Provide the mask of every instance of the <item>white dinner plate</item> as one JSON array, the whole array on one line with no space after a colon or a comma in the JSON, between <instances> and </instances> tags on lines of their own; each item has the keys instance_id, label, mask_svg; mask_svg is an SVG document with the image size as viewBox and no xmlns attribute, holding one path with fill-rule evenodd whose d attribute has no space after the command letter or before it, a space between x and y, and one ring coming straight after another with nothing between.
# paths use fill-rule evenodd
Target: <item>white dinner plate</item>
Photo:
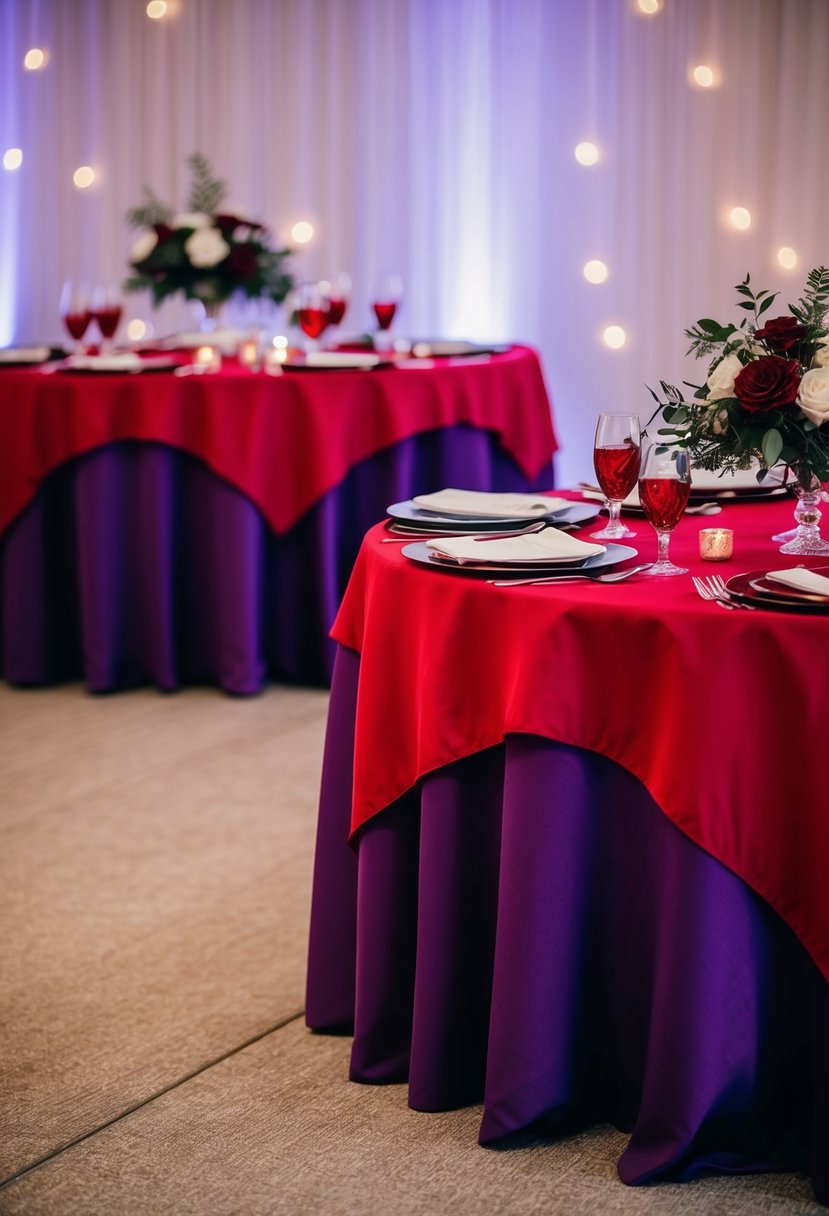
<instances>
[{"instance_id":1,"label":"white dinner plate","mask_svg":"<svg viewBox=\"0 0 829 1216\"><path fill-rule=\"evenodd\" d=\"M598 517L599 507L590 503L576 502L552 512L547 516L511 518L476 517L440 514L417 507L411 499L388 506L386 512L391 518L405 522L409 527L419 527L426 531L440 530L445 531L507 531L523 529L534 520L544 519L551 524L585 524Z\"/></svg>"},{"instance_id":2,"label":"white dinner plate","mask_svg":"<svg viewBox=\"0 0 829 1216\"><path fill-rule=\"evenodd\" d=\"M482 575L500 574L535 575L547 577L558 575L563 577L577 573L592 573L618 565L638 555L638 551L630 546L608 543L602 553L574 562L567 562L522 564L516 563L500 564L462 565L449 561L437 560L425 542L414 542L401 548L403 555L413 562L455 574Z\"/></svg>"}]
</instances>

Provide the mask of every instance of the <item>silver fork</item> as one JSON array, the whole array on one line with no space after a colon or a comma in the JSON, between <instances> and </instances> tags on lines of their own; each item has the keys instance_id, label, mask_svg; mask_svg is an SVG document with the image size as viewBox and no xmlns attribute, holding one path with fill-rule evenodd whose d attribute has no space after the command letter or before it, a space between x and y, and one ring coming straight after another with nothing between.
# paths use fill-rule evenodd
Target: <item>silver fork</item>
<instances>
[{"instance_id":1,"label":"silver fork","mask_svg":"<svg viewBox=\"0 0 829 1216\"><path fill-rule=\"evenodd\" d=\"M733 598L722 577L717 575L711 575L708 580L711 587L724 601L734 604L741 608L748 610L755 610L755 606L747 604Z\"/></svg>"},{"instance_id":2,"label":"silver fork","mask_svg":"<svg viewBox=\"0 0 829 1216\"><path fill-rule=\"evenodd\" d=\"M713 602L719 606L729 610L735 610L749 606L740 604L730 599L727 592L721 593L712 586L710 580L692 575L692 582L699 596L709 602Z\"/></svg>"}]
</instances>

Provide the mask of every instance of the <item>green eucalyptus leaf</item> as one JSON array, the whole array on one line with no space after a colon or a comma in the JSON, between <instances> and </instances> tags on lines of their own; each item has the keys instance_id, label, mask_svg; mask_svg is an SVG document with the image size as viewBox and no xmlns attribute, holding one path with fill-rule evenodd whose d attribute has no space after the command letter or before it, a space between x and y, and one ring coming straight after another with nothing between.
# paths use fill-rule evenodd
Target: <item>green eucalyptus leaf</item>
<instances>
[{"instance_id":1,"label":"green eucalyptus leaf","mask_svg":"<svg viewBox=\"0 0 829 1216\"><path fill-rule=\"evenodd\" d=\"M762 315L763 313L767 311L774 301L775 296L769 296L763 301L758 310L758 315Z\"/></svg>"},{"instance_id":2,"label":"green eucalyptus leaf","mask_svg":"<svg viewBox=\"0 0 829 1216\"><path fill-rule=\"evenodd\" d=\"M767 431L763 436L761 448L763 458L769 467L773 465L777 460L784 446L783 438L779 431L773 428Z\"/></svg>"}]
</instances>

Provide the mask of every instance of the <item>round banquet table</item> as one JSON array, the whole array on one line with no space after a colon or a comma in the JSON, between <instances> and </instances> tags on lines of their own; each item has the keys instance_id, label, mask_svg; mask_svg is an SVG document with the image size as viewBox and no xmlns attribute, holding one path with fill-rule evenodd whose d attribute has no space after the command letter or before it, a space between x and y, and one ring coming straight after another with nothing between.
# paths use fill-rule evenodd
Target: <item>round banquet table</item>
<instances>
[{"instance_id":1,"label":"round banquet table","mask_svg":"<svg viewBox=\"0 0 829 1216\"><path fill-rule=\"evenodd\" d=\"M333 681L320 802L307 987L307 1023L313 1030L353 1032L351 1078L362 1083L408 1082L409 1104L426 1112L482 1102L481 1144L493 1144L521 1130L559 1137L592 1122L610 1121L631 1135L618 1167L622 1181L685 1180L712 1173L794 1170L810 1175L817 1201L829 1205L829 959L829 825L821 795L824 690L829 679L829 618L817 613L723 610L698 598L688 577L498 589L478 576L425 568L381 540L378 527L365 539L332 633L339 645ZM701 575L786 567L769 536L792 522L790 501L729 504L716 522L735 530L735 559L723 567L699 561L697 533L712 520L685 517L674 534L671 556ZM655 553L655 536L641 518L633 544L646 559Z\"/></svg>"},{"instance_id":2,"label":"round banquet table","mask_svg":"<svg viewBox=\"0 0 829 1216\"><path fill-rule=\"evenodd\" d=\"M38 685L82 677L92 691L103 692L149 682L166 691L194 682L213 683L234 694L255 694L268 678L319 684L329 682L334 652L329 630L364 533L392 503L451 484L486 490L550 489L556 440L539 358L530 348L516 347L485 360L439 359L429 368L252 373L228 359L217 375L45 373L37 370L0 371L0 671L14 685Z\"/></svg>"}]
</instances>

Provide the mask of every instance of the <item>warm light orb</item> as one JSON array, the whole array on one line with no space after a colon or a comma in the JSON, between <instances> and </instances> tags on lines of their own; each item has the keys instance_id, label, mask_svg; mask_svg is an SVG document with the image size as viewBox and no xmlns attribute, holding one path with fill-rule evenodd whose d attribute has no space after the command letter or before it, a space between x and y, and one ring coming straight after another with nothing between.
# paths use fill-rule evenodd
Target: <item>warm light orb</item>
<instances>
[{"instance_id":1,"label":"warm light orb","mask_svg":"<svg viewBox=\"0 0 829 1216\"><path fill-rule=\"evenodd\" d=\"M606 264L600 260L590 260L583 266L583 274L585 279L592 284L599 284L604 282L608 276L608 268Z\"/></svg>"},{"instance_id":2,"label":"warm light orb","mask_svg":"<svg viewBox=\"0 0 829 1216\"><path fill-rule=\"evenodd\" d=\"M715 78L713 70L706 65L698 65L693 69L692 78L697 85L702 88L709 88L713 86L715 82Z\"/></svg>"},{"instance_id":3,"label":"warm light orb","mask_svg":"<svg viewBox=\"0 0 829 1216\"><path fill-rule=\"evenodd\" d=\"M588 141L578 143L574 151L575 158L581 164L585 166L592 166L599 160L599 151L596 145Z\"/></svg>"},{"instance_id":4,"label":"warm light orb","mask_svg":"<svg viewBox=\"0 0 829 1216\"><path fill-rule=\"evenodd\" d=\"M168 6L165 0L150 0L146 7L146 13L149 18L156 20L163 18L167 14Z\"/></svg>"},{"instance_id":5,"label":"warm light orb","mask_svg":"<svg viewBox=\"0 0 829 1216\"><path fill-rule=\"evenodd\" d=\"M747 230L751 225L751 213L745 207L733 207L730 213L730 221L733 227L739 230Z\"/></svg>"},{"instance_id":6,"label":"warm light orb","mask_svg":"<svg viewBox=\"0 0 829 1216\"><path fill-rule=\"evenodd\" d=\"M10 171L17 170L21 166L23 159L23 154L21 148L10 148L4 153L3 160L3 168Z\"/></svg>"},{"instance_id":7,"label":"warm light orb","mask_svg":"<svg viewBox=\"0 0 829 1216\"><path fill-rule=\"evenodd\" d=\"M288 338L283 335L275 335L272 339L272 345L276 350L285 349L288 347Z\"/></svg>"},{"instance_id":8,"label":"warm light orb","mask_svg":"<svg viewBox=\"0 0 829 1216\"><path fill-rule=\"evenodd\" d=\"M95 174L93 169L89 166L81 166L73 173L73 179L75 186L79 189L85 189L92 185L95 179Z\"/></svg>"},{"instance_id":9,"label":"warm light orb","mask_svg":"<svg viewBox=\"0 0 829 1216\"><path fill-rule=\"evenodd\" d=\"M310 242L314 235L314 229L312 224L307 221L299 221L292 226L291 233L292 239L298 244L305 244Z\"/></svg>"},{"instance_id":10,"label":"warm light orb","mask_svg":"<svg viewBox=\"0 0 829 1216\"><path fill-rule=\"evenodd\" d=\"M786 269L792 269L796 267L798 263L798 256L796 252L793 248L784 246L779 249L777 255L777 259L780 266Z\"/></svg>"},{"instance_id":11,"label":"warm light orb","mask_svg":"<svg viewBox=\"0 0 829 1216\"><path fill-rule=\"evenodd\" d=\"M127 337L132 341L139 341L147 336L148 326L143 320L137 319L133 319L128 324L126 328Z\"/></svg>"},{"instance_id":12,"label":"warm light orb","mask_svg":"<svg viewBox=\"0 0 829 1216\"><path fill-rule=\"evenodd\" d=\"M615 325L611 325L606 327L603 333L603 340L606 346L614 350L620 349L625 345L627 336L625 331L621 326Z\"/></svg>"},{"instance_id":13,"label":"warm light orb","mask_svg":"<svg viewBox=\"0 0 829 1216\"><path fill-rule=\"evenodd\" d=\"M658 12L661 6L660 4L660 0L638 0L638 9L644 14L649 15L653 15Z\"/></svg>"},{"instance_id":14,"label":"warm light orb","mask_svg":"<svg viewBox=\"0 0 829 1216\"><path fill-rule=\"evenodd\" d=\"M44 67L47 61L47 54L41 48L31 48L26 54L23 61L25 69L31 71L35 71Z\"/></svg>"}]
</instances>

